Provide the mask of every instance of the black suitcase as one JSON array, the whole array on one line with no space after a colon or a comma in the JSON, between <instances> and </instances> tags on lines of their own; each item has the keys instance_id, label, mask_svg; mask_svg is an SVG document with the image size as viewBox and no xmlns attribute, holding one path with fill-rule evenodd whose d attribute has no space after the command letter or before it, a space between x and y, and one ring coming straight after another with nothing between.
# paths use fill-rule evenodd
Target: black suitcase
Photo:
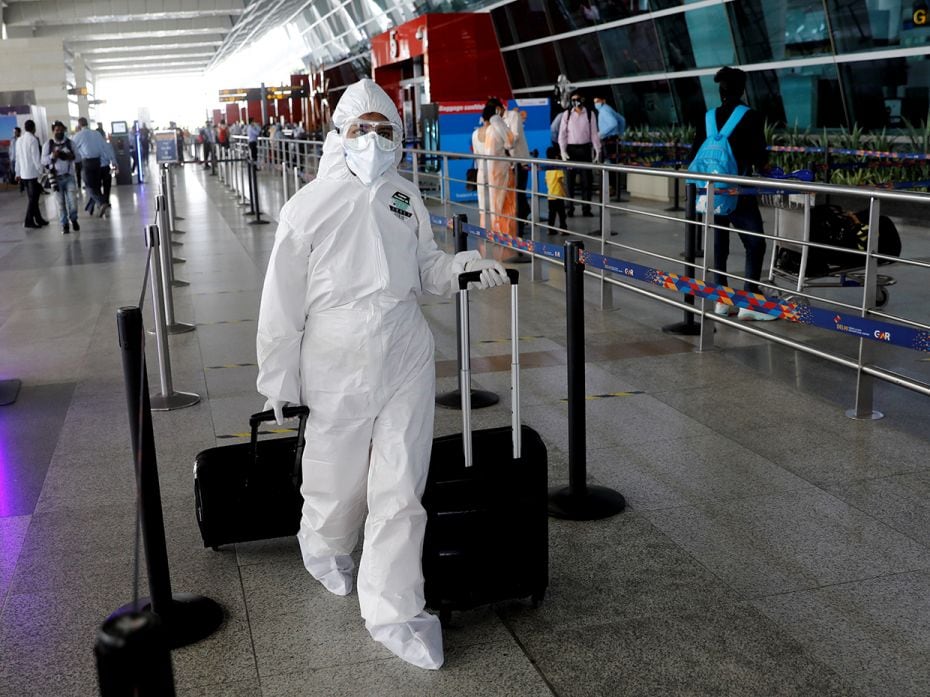
<instances>
[{"instance_id":1,"label":"black suitcase","mask_svg":"<svg viewBox=\"0 0 930 697\"><path fill-rule=\"evenodd\" d=\"M299 492L301 480L301 460L305 444L304 433L309 410L304 406L284 408L284 418L300 417L297 436L258 441L258 428L261 423L275 420L273 411L260 412L250 417L251 438L249 443L210 448L197 454L194 467L194 484L197 518L205 547L217 549L219 545L294 535L298 530L303 500Z\"/></svg>"},{"instance_id":2,"label":"black suitcase","mask_svg":"<svg viewBox=\"0 0 930 697\"><path fill-rule=\"evenodd\" d=\"M548 583L548 470L546 446L537 432L520 424L519 401L519 355L517 325L517 271L508 270L512 285L512 426L470 431L470 374L467 282L478 280L478 273L461 274L459 301L462 366L459 383L462 395L463 433L434 439L425 492L422 501L428 515L423 554L426 606L439 611L444 622L452 611L510 599L531 598L535 605L543 599Z\"/></svg>"}]
</instances>

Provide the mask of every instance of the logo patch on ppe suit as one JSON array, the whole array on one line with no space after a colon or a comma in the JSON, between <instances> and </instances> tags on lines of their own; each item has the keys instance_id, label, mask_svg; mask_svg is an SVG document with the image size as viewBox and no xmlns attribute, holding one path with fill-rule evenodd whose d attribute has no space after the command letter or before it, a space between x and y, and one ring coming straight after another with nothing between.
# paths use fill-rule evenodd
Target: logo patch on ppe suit
<instances>
[{"instance_id":1,"label":"logo patch on ppe suit","mask_svg":"<svg viewBox=\"0 0 930 697\"><path fill-rule=\"evenodd\" d=\"M391 212L395 214L400 220L404 221L413 215L410 209L410 197L401 192L397 191L392 196L389 206Z\"/></svg>"}]
</instances>

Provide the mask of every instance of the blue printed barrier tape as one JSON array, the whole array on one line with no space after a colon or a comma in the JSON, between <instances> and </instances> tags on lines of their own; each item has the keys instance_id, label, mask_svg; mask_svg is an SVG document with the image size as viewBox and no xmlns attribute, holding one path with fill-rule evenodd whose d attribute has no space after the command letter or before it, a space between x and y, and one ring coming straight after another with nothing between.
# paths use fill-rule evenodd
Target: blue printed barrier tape
<instances>
[{"instance_id":1,"label":"blue printed barrier tape","mask_svg":"<svg viewBox=\"0 0 930 697\"><path fill-rule=\"evenodd\" d=\"M493 242L498 245L533 254L538 254L545 257L559 261L564 260L564 250L563 246L520 238L492 231L467 223L462 226L463 231L475 237Z\"/></svg>"},{"instance_id":2,"label":"blue printed barrier tape","mask_svg":"<svg viewBox=\"0 0 930 697\"><path fill-rule=\"evenodd\" d=\"M726 304L765 313L786 320L919 351L930 352L930 332L892 323L883 322L772 298L757 293L720 286L682 275L666 272L636 263L618 259L581 249L581 262L587 266L667 289ZM467 234L518 250L538 254L559 261L564 260L564 246L516 238L466 223L461 227ZM451 220L437 216L430 216L436 225L451 225Z\"/></svg>"},{"instance_id":3,"label":"blue printed barrier tape","mask_svg":"<svg viewBox=\"0 0 930 697\"><path fill-rule=\"evenodd\" d=\"M919 161L930 160L930 154L924 153L907 153L861 149L835 148L825 148L821 146L790 146L770 145L765 148L771 152L777 152L811 154L823 154L827 152L832 155L836 155L884 159L915 160ZM620 145L631 148L643 148L666 149L670 148L689 149L693 146L689 143L620 141Z\"/></svg>"},{"instance_id":4,"label":"blue printed barrier tape","mask_svg":"<svg viewBox=\"0 0 930 697\"><path fill-rule=\"evenodd\" d=\"M656 269L590 252L583 251L582 260L586 265L640 281L714 301L772 315L786 320L920 351L930 352L930 332L909 327L836 312L826 309L792 303L743 290L735 290L726 286L719 286L685 276L661 271Z\"/></svg>"}]
</instances>

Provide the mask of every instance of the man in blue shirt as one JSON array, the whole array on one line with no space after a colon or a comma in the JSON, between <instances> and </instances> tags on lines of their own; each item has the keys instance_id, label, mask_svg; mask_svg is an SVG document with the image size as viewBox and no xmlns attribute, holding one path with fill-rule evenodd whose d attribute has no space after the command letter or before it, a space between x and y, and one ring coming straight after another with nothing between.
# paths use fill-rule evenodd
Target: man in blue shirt
<instances>
[{"instance_id":1,"label":"man in blue shirt","mask_svg":"<svg viewBox=\"0 0 930 697\"><path fill-rule=\"evenodd\" d=\"M88 128L88 123L86 117L80 117L78 121L78 129L71 141L77 149L83 164L83 173L87 189L93 201L99 208L98 215L102 218L109 210L110 206L106 202L102 194L101 185L102 180L101 161L107 154L107 143L98 131Z\"/></svg>"},{"instance_id":2,"label":"man in blue shirt","mask_svg":"<svg viewBox=\"0 0 930 697\"><path fill-rule=\"evenodd\" d=\"M255 122L254 118L250 117L248 122L248 126L246 132L247 138L252 160L257 162L258 156L257 150L258 142L258 138L261 132L260 127Z\"/></svg>"},{"instance_id":3,"label":"man in blue shirt","mask_svg":"<svg viewBox=\"0 0 930 697\"><path fill-rule=\"evenodd\" d=\"M597 112L598 130L602 146L603 161L616 164L620 159L620 142L626 128L626 119L609 105L601 95L594 98L594 106ZM620 174L611 174L610 179L618 201L620 199Z\"/></svg>"}]
</instances>

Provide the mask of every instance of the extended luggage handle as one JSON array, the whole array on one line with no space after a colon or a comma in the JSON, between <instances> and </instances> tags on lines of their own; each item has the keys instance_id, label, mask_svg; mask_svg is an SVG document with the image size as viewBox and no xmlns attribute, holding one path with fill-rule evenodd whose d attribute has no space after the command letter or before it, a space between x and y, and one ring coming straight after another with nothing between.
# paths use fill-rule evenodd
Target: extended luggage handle
<instances>
[{"instance_id":1,"label":"extended luggage handle","mask_svg":"<svg viewBox=\"0 0 930 697\"><path fill-rule=\"evenodd\" d=\"M463 425L463 448L466 467L471 467L473 463L471 416L470 325L468 303L468 284L480 281L481 271L464 272L458 276L460 311L460 324L459 331L461 346L460 390ZM521 428L520 405L519 365L518 307L518 293L519 271L507 268L506 272L511 284L511 345L512 349L511 378L512 453L515 460L521 457Z\"/></svg>"},{"instance_id":2,"label":"extended luggage handle","mask_svg":"<svg viewBox=\"0 0 930 697\"><path fill-rule=\"evenodd\" d=\"M309 407L301 405L296 406L287 406L283 408L283 418L299 418L294 468L292 475L295 484L299 484L301 477L301 462L305 444L305 432L306 424L309 414ZM266 422L275 420L274 410L267 410L250 415L250 446L253 463L257 456L258 432L259 425Z\"/></svg>"}]
</instances>

